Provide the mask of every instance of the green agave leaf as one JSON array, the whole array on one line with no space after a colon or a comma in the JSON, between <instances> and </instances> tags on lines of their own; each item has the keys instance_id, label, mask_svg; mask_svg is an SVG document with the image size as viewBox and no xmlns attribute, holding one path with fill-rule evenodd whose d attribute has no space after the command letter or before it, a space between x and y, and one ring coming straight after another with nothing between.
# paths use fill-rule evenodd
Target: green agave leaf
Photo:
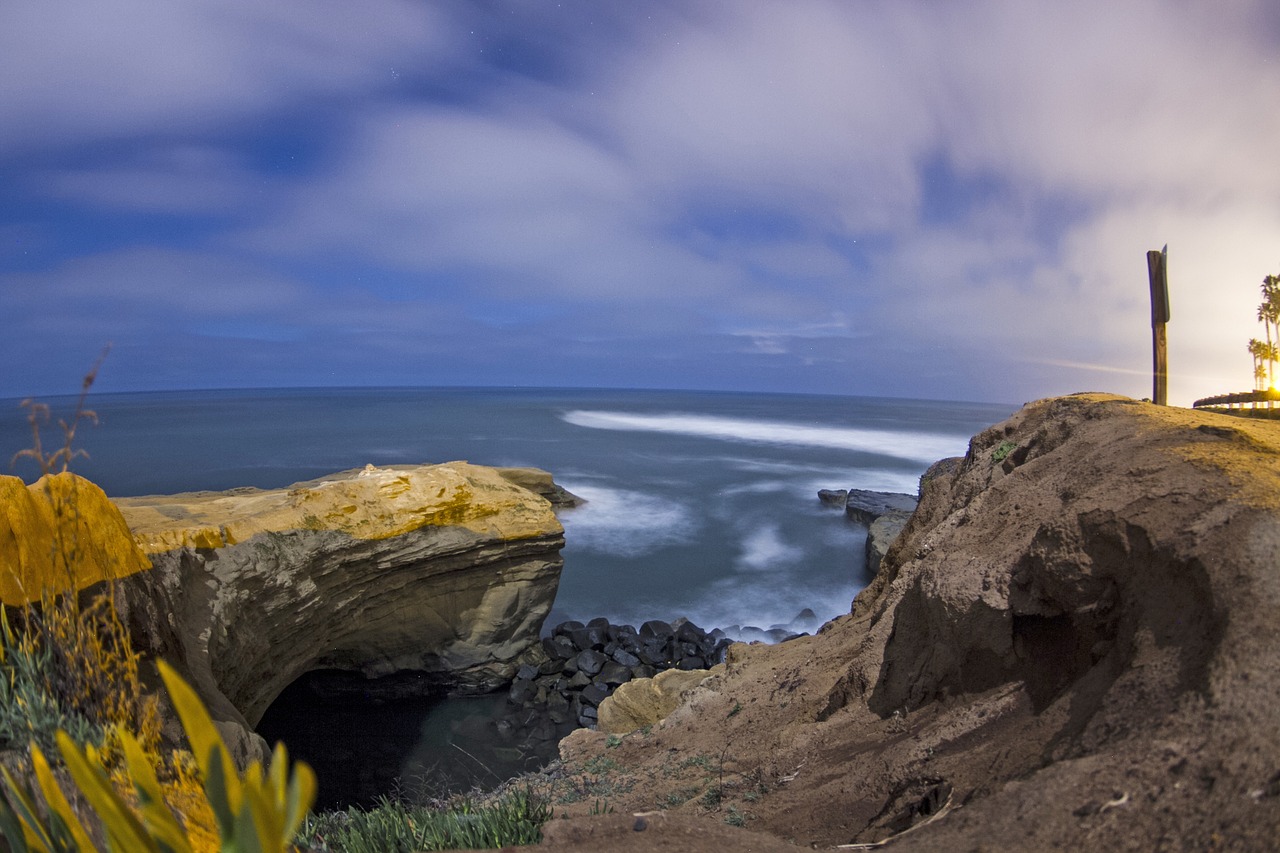
<instances>
[{"instance_id":1,"label":"green agave leaf","mask_svg":"<svg viewBox=\"0 0 1280 853\"><path fill-rule=\"evenodd\" d=\"M286 843L292 839L297 833L315 801L318 786L316 776L311 767L305 763L299 762L294 768L288 788L284 826Z\"/></svg>"},{"instance_id":2,"label":"green agave leaf","mask_svg":"<svg viewBox=\"0 0 1280 853\"><path fill-rule=\"evenodd\" d=\"M246 796L236 820L233 840L235 853L268 853L270 847L263 844L253 813L252 797Z\"/></svg>"},{"instance_id":3,"label":"green agave leaf","mask_svg":"<svg viewBox=\"0 0 1280 853\"><path fill-rule=\"evenodd\" d=\"M64 731L59 730L56 735L59 749L68 770L79 788L102 821L112 848L133 853L161 853L137 818L112 787L101 768L93 765Z\"/></svg>"},{"instance_id":4,"label":"green agave leaf","mask_svg":"<svg viewBox=\"0 0 1280 853\"><path fill-rule=\"evenodd\" d=\"M61 819L63 826L78 850L92 851L94 846L83 826L74 813L69 803L57 782L43 753L34 743L31 747L32 766L45 801L53 815Z\"/></svg>"},{"instance_id":5,"label":"green agave leaf","mask_svg":"<svg viewBox=\"0 0 1280 853\"><path fill-rule=\"evenodd\" d=\"M205 789L207 798L219 826L220 835L224 841L234 837L235 831L236 812L232 804L228 790L227 768L230 762L225 759L225 749L212 748L207 764L208 769L205 773Z\"/></svg>"},{"instance_id":6,"label":"green agave leaf","mask_svg":"<svg viewBox=\"0 0 1280 853\"><path fill-rule=\"evenodd\" d=\"M167 662L160 660L158 667L183 726L202 774L207 778L215 747L226 748L203 703L193 689L176 672Z\"/></svg>"},{"instance_id":7,"label":"green agave leaf","mask_svg":"<svg viewBox=\"0 0 1280 853\"><path fill-rule=\"evenodd\" d=\"M16 802L10 802L22 825L25 842L30 848L38 853L54 853L54 842L40 819L34 804L25 788L16 781L7 768L0 767L0 773L2 773L10 793Z\"/></svg>"}]
</instances>

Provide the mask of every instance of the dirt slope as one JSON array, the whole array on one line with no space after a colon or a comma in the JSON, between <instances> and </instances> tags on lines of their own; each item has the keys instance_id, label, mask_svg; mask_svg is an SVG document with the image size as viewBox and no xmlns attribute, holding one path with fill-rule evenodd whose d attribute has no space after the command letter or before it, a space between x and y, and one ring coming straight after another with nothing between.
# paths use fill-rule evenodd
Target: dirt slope
<instances>
[{"instance_id":1,"label":"dirt slope","mask_svg":"<svg viewBox=\"0 0 1280 853\"><path fill-rule=\"evenodd\" d=\"M565 769L548 783L560 803L543 845L563 851L779 850L879 842L894 850L1273 850L1280 839L1280 424L1232 419L1101 395L1080 395L1032 403L1006 422L974 438L963 464L926 482L919 509L887 557L878 581L820 635L775 646L733 646L726 670L705 680L663 724L619 738L580 730L562 743Z\"/></svg>"}]
</instances>

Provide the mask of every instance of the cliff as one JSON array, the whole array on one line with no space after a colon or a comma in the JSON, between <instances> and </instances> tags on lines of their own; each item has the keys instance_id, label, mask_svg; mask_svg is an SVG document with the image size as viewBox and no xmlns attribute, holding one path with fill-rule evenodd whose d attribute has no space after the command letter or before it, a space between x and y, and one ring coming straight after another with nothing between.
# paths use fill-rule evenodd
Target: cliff
<instances>
[{"instance_id":1,"label":"cliff","mask_svg":"<svg viewBox=\"0 0 1280 853\"><path fill-rule=\"evenodd\" d=\"M557 588L564 533L547 500L510 481L495 469L455 462L439 465L368 468L276 490L252 489L121 499L116 502L155 569L132 577L126 590L132 629L147 652L169 659L185 671L220 720L252 726L282 689L303 673L318 669L346 671L370 679L412 671L422 690L485 690L506 682L534 643Z\"/></svg>"},{"instance_id":2,"label":"cliff","mask_svg":"<svg viewBox=\"0 0 1280 853\"><path fill-rule=\"evenodd\" d=\"M1106 395L1080 395L1037 402L973 439L962 463L939 467L923 487L920 503L869 589L819 634L774 646L731 646L724 672L706 674L662 723L621 737L579 730L563 741L560 789L607 790L614 815L589 815L590 797L548 826L546 846L567 850L778 850L891 842L892 850L1213 849L1271 850L1280 834L1280 569L1280 425L1161 407Z\"/></svg>"}]
</instances>

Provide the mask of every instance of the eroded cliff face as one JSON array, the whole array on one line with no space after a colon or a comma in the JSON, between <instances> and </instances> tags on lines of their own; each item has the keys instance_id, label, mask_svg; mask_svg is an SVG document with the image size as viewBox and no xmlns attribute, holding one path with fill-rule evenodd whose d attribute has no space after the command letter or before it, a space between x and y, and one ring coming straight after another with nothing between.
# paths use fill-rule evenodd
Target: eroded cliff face
<instances>
[{"instance_id":1,"label":"eroded cliff face","mask_svg":"<svg viewBox=\"0 0 1280 853\"><path fill-rule=\"evenodd\" d=\"M278 490L253 489L122 499L116 502L155 569L131 578L127 586L131 621L147 650L181 665L220 719L254 724L281 690L304 672L319 669L347 670L370 679L414 670L436 687L465 691L490 689L504 683L536 640L558 586L564 532L546 499L506 479L499 470L455 462L441 465L365 468Z\"/></svg>"},{"instance_id":2,"label":"eroded cliff face","mask_svg":"<svg viewBox=\"0 0 1280 853\"><path fill-rule=\"evenodd\" d=\"M1273 849L1280 821L1280 425L1166 408L1106 395L1079 395L1032 403L1008 421L975 437L962 463L937 468L924 485L919 507L851 612L812 636L771 647L731 646L726 669L684 692L681 703L661 725L629 735L611 748L600 733L576 732L561 744L571 775L604 750L619 769L612 780L617 812L687 801L673 822L686 850L724 849L716 830L700 835L695 818L719 824L730 807L748 824L741 844L776 850L783 840L821 847L894 838L893 850L1027 849ZM626 820L577 815L552 827L552 843L567 849L657 850L665 823L653 822L654 836L634 832ZM706 814L710 785L719 812Z\"/></svg>"}]
</instances>

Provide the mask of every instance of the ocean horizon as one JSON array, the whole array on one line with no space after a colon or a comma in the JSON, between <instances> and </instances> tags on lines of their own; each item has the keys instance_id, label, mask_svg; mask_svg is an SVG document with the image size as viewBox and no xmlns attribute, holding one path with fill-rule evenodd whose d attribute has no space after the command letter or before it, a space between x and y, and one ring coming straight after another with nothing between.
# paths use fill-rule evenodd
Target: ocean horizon
<instances>
[{"instance_id":1,"label":"ocean horizon","mask_svg":"<svg viewBox=\"0 0 1280 853\"><path fill-rule=\"evenodd\" d=\"M87 403L98 415L98 426L81 425L75 443L89 454L72 467L115 497L252 487L275 488L366 465L421 464L461 459L481 465L542 467L587 504L559 513L566 530L565 565L550 623L601 616L627 623L686 617L707 628L795 626L806 631L843 612L866 581L863 548L866 530L817 500L819 488L854 488L915 493L919 476L934 460L964 453L970 436L1014 412L1010 405L888 398L639 389L393 387L256 389L93 393ZM32 442L25 412L13 398L0 401L0 448L8 459ZM43 434L46 449L61 440L56 420L70 416L75 396L44 398L54 414ZM30 482L39 473L32 460L18 460L12 471Z\"/></svg>"}]
</instances>

